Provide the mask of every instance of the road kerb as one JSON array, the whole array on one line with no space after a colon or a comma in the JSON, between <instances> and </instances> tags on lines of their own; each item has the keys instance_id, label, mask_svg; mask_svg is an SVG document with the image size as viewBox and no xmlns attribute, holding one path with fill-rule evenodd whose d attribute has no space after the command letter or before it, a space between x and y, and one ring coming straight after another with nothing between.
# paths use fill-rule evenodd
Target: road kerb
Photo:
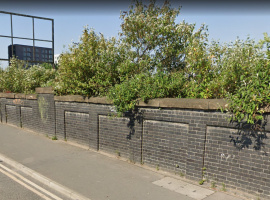
<instances>
[{"instance_id":1,"label":"road kerb","mask_svg":"<svg viewBox=\"0 0 270 200\"><path fill-rule=\"evenodd\" d=\"M40 174L29 168L28 168L21 164L1 154L0 155L0 160L1 160L11 166L29 176L40 182L45 185L68 197L77 200L92 200L79 194L66 187L61 185L62 184L57 183L50 179Z\"/></svg>"}]
</instances>

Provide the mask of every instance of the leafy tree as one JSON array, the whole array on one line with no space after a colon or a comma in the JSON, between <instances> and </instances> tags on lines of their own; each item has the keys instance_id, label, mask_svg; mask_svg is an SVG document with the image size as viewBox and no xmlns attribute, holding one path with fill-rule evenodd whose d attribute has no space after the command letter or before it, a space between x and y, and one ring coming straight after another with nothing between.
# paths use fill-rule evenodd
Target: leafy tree
<instances>
[{"instance_id":1,"label":"leafy tree","mask_svg":"<svg viewBox=\"0 0 270 200\"><path fill-rule=\"evenodd\" d=\"M70 50L62 54L59 64L59 69L58 71L59 75L56 79L55 88L56 92L60 95L67 94L77 94L89 96L105 95L108 89L128 77L136 71L136 68L130 60L130 53L126 45L121 43L114 37L107 39L105 39L103 34L96 34L93 29L89 30L86 26L78 44L74 44L70 45L69 49Z\"/></svg>"},{"instance_id":2,"label":"leafy tree","mask_svg":"<svg viewBox=\"0 0 270 200\"><path fill-rule=\"evenodd\" d=\"M184 91L182 87L191 88L190 74L198 74L196 78L198 84L207 80L204 75L208 74L209 70L206 49L207 35L207 28L204 24L195 32L195 24L189 24L184 21L180 23L175 23L175 19L180 12L180 7L176 9L171 7L169 1L165 1L162 7L159 6L152 0L148 6L143 5L141 1L136 0L131 3L130 11L122 12L120 16L122 20L120 36L120 41L129 48L131 62L135 64L136 70L134 75L122 83L111 88L108 95L113 101L119 112L135 108L137 99L141 98L146 101L149 99L161 97L182 97L191 96L196 97L193 91L189 92ZM192 89L196 88L196 84ZM185 73L188 77L184 76ZM174 87L177 85L179 88Z\"/></svg>"},{"instance_id":3,"label":"leafy tree","mask_svg":"<svg viewBox=\"0 0 270 200\"><path fill-rule=\"evenodd\" d=\"M180 14L180 8L172 8L168 0L161 6L157 5L155 1L151 0L149 6L143 5L142 1L134 0L128 11L121 12L120 17L122 21L118 39L114 37L105 39L103 34L96 34L93 29L84 28L80 41L69 46L68 50L61 55L58 70L54 70L50 65L34 66L28 69L22 67L23 63L13 59L11 65L6 70L0 69L0 91L23 92L27 93L33 92L35 87L53 85L57 95L76 94L88 96L108 96L113 102L119 113L134 109L139 100L147 101L154 98L226 98L229 102L229 106L225 109L232 114L232 119L239 121L245 120L252 124L263 118L264 108L270 107L270 37L264 32L264 38L257 43L249 37L245 40L237 39L233 42L223 44L218 41L208 42L208 28L203 24L195 31L195 24L189 24L184 21L175 23L176 16Z\"/></svg>"},{"instance_id":4,"label":"leafy tree","mask_svg":"<svg viewBox=\"0 0 270 200\"><path fill-rule=\"evenodd\" d=\"M180 23L175 23L176 18L180 12L180 7L176 9L171 7L169 1L165 1L162 7L156 5L155 1L151 0L149 6L143 5L141 1L136 0L132 2L129 11L121 12L120 17L122 20L120 36L122 42L128 45L134 51L131 57L133 63L136 63L138 73L156 69L162 71L171 72L172 70L176 70L185 66L185 59L187 47L194 42L195 43L194 39L198 39L205 38L206 35L202 32L207 28L203 25L198 31L194 32L195 24L189 24L184 21Z\"/></svg>"}]
</instances>

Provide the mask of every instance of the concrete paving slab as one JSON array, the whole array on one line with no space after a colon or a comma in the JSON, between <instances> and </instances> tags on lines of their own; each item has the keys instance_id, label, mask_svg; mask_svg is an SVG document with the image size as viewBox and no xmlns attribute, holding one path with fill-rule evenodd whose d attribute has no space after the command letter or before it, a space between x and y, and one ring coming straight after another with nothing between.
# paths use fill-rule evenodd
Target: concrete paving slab
<instances>
[{"instance_id":1,"label":"concrete paving slab","mask_svg":"<svg viewBox=\"0 0 270 200\"><path fill-rule=\"evenodd\" d=\"M191 184L185 182L171 177L166 177L159 180L153 182L153 184L157 185L159 186L173 191L179 193L197 200L201 200L205 198L214 193L215 193L214 191L204 188Z\"/></svg>"},{"instance_id":2,"label":"concrete paving slab","mask_svg":"<svg viewBox=\"0 0 270 200\"><path fill-rule=\"evenodd\" d=\"M153 182L153 184L157 185L162 187L173 191L188 184L189 183L184 182L180 180L175 179L170 177L167 177L163 178L159 180Z\"/></svg>"},{"instance_id":3,"label":"concrete paving slab","mask_svg":"<svg viewBox=\"0 0 270 200\"><path fill-rule=\"evenodd\" d=\"M221 192L217 192L212 195L204 199L205 200L240 200L240 199L239 197L235 197Z\"/></svg>"},{"instance_id":4,"label":"concrete paving slab","mask_svg":"<svg viewBox=\"0 0 270 200\"><path fill-rule=\"evenodd\" d=\"M187 185L180 187L174 191L181 194L182 194L195 199L197 200L201 200L215 193L214 191L204 188L191 184L187 184Z\"/></svg>"}]
</instances>

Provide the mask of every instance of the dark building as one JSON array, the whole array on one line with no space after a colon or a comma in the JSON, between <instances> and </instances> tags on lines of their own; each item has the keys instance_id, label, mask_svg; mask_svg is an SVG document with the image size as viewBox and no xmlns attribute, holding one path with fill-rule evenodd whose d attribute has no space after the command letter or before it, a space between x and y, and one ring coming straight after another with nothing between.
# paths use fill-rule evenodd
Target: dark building
<instances>
[{"instance_id":1,"label":"dark building","mask_svg":"<svg viewBox=\"0 0 270 200\"><path fill-rule=\"evenodd\" d=\"M31 63L32 65L32 61L37 61L33 63L34 64L45 62L53 62L54 57L52 53L52 48L48 48L40 47L34 46L36 47L26 45L14 44L13 47L13 54L16 58L20 60L24 60L29 62L30 65ZM8 48L8 55L10 59L12 56L12 45L9 45Z\"/></svg>"}]
</instances>

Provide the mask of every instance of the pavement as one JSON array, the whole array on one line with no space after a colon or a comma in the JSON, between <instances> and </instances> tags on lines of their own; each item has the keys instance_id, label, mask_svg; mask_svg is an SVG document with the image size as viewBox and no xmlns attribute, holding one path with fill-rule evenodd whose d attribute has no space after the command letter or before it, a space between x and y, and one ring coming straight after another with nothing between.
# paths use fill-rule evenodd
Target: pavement
<instances>
[{"instance_id":1,"label":"pavement","mask_svg":"<svg viewBox=\"0 0 270 200\"><path fill-rule=\"evenodd\" d=\"M104 154L73 145L67 142L49 139L42 135L28 131L23 129L0 123L0 163L10 166L18 172L39 182L48 188L50 187L63 195L62 199L99 200L130 200L134 199L141 200L234 200L241 200L242 198L232 196L226 193L220 192L206 188L169 174L165 174L146 167L124 161L113 156L109 156ZM1 191L1 181L0 183L0 193ZM9 180L8 184L12 184Z\"/></svg>"}]
</instances>

